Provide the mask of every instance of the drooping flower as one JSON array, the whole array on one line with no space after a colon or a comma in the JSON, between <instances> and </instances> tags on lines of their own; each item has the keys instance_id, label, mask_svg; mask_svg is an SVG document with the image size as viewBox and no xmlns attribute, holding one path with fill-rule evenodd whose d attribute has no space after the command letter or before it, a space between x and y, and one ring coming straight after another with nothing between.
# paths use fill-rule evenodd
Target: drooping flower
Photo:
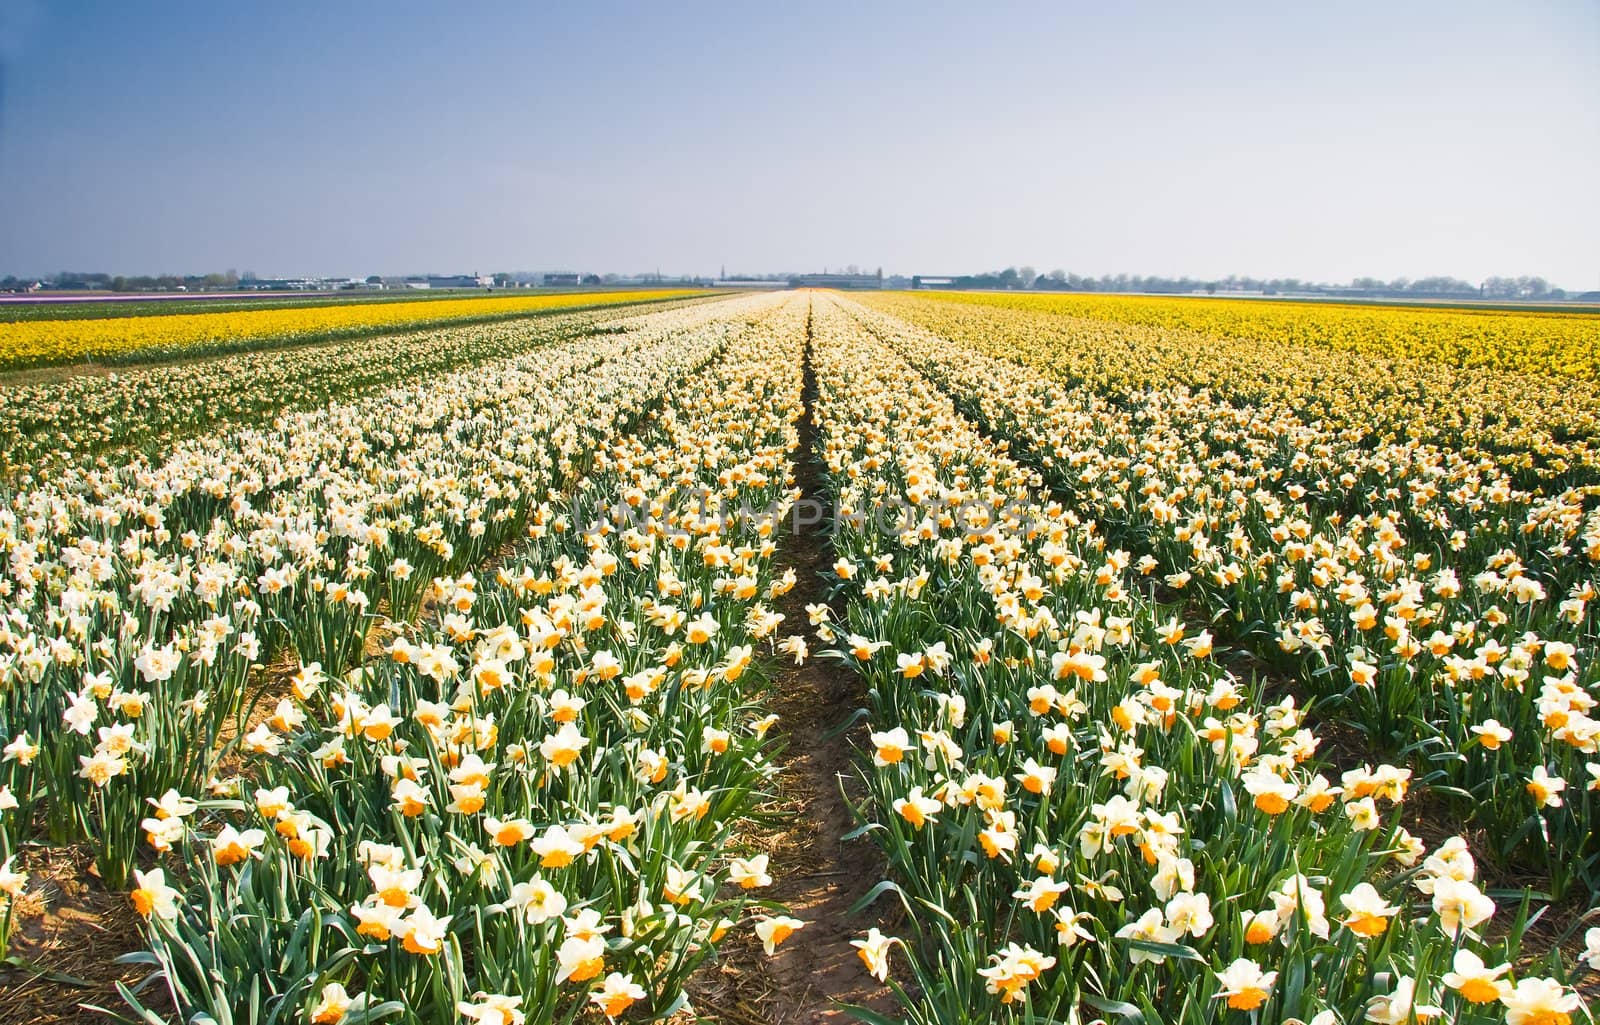
<instances>
[{"instance_id":1,"label":"drooping flower","mask_svg":"<svg viewBox=\"0 0 1600 1025\"><path fill-rule=\"evenodd\" d=\"M802 920L782 915L759 919L755 925L755 932L768 956L774 954L776 950L787 938L807 924Z\"/></svg>"},{"instance_id":2,"label":"drooping flower","mask_svg":"<svg viewBox=\"0 0 1600 1025\"><path fill-rule=\"evenodd\" d=\"M162 868L154 868L148 872L134 871L136 886L129 895L136 911L146 919L155 918L167 921L175 921L179 912L179 891L167 885Z\"/></svg>"},{"instance_id":3,"label":"drooping flower","mask_svg":"<svg viewBox=\"0 0 1600 1025\"><path fill-rule=\"evenodd\" d=\"M857 954L869 973L880 982L886 982L889 969L889 949L895 941L892 937L885 936L878 928L873 927L865 938L851 941L851 945L857 949Z\"/></svg>"},{"instance_id":4,"label":"drooping flower","mask_svg":"<svg viewBox=\"0 0 1600 1025\"><path fill-rule=\"evenodd\" d=\"M989 967L978 969L978 974L985 979L987 993L1001 996L1001 1003L1008 1004L1026 997L1026 988L1056 964L1057 959L1026 946L1011 943L998 952L991 954Z\"/></svg>"}]
</instances>

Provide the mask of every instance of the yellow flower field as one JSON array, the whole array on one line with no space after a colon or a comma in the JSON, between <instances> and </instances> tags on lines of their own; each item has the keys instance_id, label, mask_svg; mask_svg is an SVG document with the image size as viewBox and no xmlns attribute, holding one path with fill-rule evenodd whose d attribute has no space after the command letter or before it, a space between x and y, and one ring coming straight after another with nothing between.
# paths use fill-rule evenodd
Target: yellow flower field
<instances>
[{"instance_id":1,"label":"yellow flower field","mask_svg":"<svg viewBox=\"0 0 1600 1025\"><path fill-rule=\"evenodd\" d=\"M1215 337L1317 346L1358 352L1425 359L1462 367L1481 367L1592 380L1600 379L1600 319L1591 312L1580 313L1396 307L1314 302L1109 295L1016 295L934 292L918 294L942 302L984 304L1032 312L1169 329L1184 329Z\"/></svg>"}]
</instances>

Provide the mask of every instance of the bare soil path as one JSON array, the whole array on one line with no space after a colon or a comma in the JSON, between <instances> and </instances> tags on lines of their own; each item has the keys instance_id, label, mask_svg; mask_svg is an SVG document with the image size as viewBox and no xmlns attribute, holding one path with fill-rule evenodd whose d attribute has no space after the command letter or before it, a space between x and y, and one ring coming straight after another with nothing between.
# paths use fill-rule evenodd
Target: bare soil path
<instances>
[{"instance_id":1,"label":"bare soil path","mask_svg":"<svg viewBox=\"0 0 1600 1025\"><path fill-rule=\"evenodd\" d=\"M731 1025L817 1025L855 1021L840 1005L857 1004L887 1015L896 1009L888 990L868 974L851 943L873 926L888 927L884 916L899 911L887 897L853 917L850 908L886 876L884 858L869 838L842 841L857 825L845 798L858 799L852 743L865 736L865 725L841 734L837 731L864 701L859 678L837 662L813 657L798 667L789 662L778 672L767 704L781 717L774 729L787 741L775 787L778 798L761 812L765 825L752 830L750 841L770 853L775 884L761 895L785 903L806 925L768 958L748 934L725 944L722 967L711 971L694 999L703 1012ZM825 580L834 559L825 522L816 523L815 508L831 506L823 489L814 418L817 388L808 339L795 477L803 496L785 527L781 559L798 574L798 584L774 604L785 617L782 633L811 633L806 605L827 603Z\"/></svg>"}]
</instances>

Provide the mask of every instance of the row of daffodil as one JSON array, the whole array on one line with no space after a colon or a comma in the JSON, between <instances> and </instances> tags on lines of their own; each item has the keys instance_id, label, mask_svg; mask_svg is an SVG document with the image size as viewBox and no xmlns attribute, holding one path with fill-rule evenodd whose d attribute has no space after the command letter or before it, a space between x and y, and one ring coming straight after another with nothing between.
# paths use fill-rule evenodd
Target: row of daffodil
<instances>
[{"instance_id":1,"label":"row of daffodil","mask_svg":"<svg viewBox=\"0 0 1600 1025\"><path fill-rule=\"evenodd\" d=\"M407 383L359 401L281 417L271 427L182 442L162 462L77 472L56 485L18 493L0 517L5 576L0 583L0 804L0 839L40 829L53 842L93 841L100 875L113 887L128 879L144 801L173 787L189 793L208 777L225 736L239 743L253 667L287 651L336 675L361 658L368 629L383 618L410 621L430 579L478 565L520 532L537 503L561 493L591 469L594 439L626 429L671 381L702 365L773 302L759 297L648 315L624 333L585 337L452 374Z\"/></svg>"},{"instance_id":2,"label":"row of daffodil","mask_svg":"<svg viewBox=\"0 0 1600 1025\"><path fill-rule=\"evenodd\" d=\"M1600 394L1557 377L1460 368L1441 362L1400 357L1394 351L1356 353L1288 342L1278 335L1217 336L1176 326L1151 326L1070 315L1045 298L971 294L934 302L930 296L888 294L863 296L861 301L950 338L962 338L989 355L1022 360L1119 403L1134 400L1151 389L1199 392L1241 407L1260 407L1266 416L1295 416L1308 425L1319 423L1353 443L1373 447L1417 441L1438 443L1470 461L1488 460L1511 475L1516 486L1556 488L1600 482Z\"/></svg>"},{"instance_id":3,"label":"row of daffodil","mask_svg":"<svg viewBox=\"0 0 1600 1025\"><path fill-rule=\"evenodd\" d=\"M530 316L522 319L283 349L264 349L199 361L134 368L110 374L77 374L60 380L9 384L0 394L0 478L11 477L13 488L33 485L33 471L79 461L97 454L143 449L232 424L264 421L287 409L312 408L402 381L518 354L547 343L595 332L626 330L625 320L641 312L639 305L622 305ZM667 301L657 301L649 309L662 309Z\"/></svg>"},{"instance_id":4,"label":"row of daffodil","mask_svg":"<svg viewBox=\"0 0 1600 1025\"><path fill-rule=\"evenodd\" d=\"M730 929L754 929L770 950L801 924L780 914L755 913L771 872L766 856L738 857L729 842L772 775L760 696L766 647L776 652L782 618L770 604L796 581L775 567L776 529L791 502L806 304L791 299L738 334L710 366L684 375L632 432L584 431L593 462L568 495L536 504L522 545L490 572L436 578L429 587L436 615L395 634L375 657L338 678L303 665L274 712L246 741L240 773L198 800L174 793L152 802L147 838L185 884L158 867L139 873L132 899L146 919L157 983L185 1021L528 1023L578 1020L587 1014L663 1016L682 1006L685 979ZM804 654L801 638L781 646Z\"/></svg>"},{"instance_id":5,"label":"row of daffodil","mask_svg":"<svg viewBox=\"0 0 1600 1025\"><path fill-rule=\"evenodd\" d=\"M1289 415L1159 388L1121 403L983 352L863 310L860 316L991 430L1008 439L1070 507L1098 522L1111 541L1132 551L1145 578L1179 592L1221 635L1293 679L1296 692L1325 698L1322 708L1361 730L1381 753L1409 759L1437 793L1453 795L1457 813L1486 826L1501 858L1534 859L1560 893L1573 881L1600 887L1600 720L1590 714L1597 703L1596 574L1600 564L1600 511L1582 488L1547 494L1519 490L1493 467L1464 461L1448 449L1415 443L1371 448Z\"/></svg>"},{"instance_id":6,"label":"row of daffodil","mask_svg":"<svg viewBox=\"0 0 1600 1025\"><path fill-rule=\"evenodd\" d=\"M1526 905L1499 905L1478 883L1472 856L1459 838L1428 847L1400 825L1411 772L1383 763L1331 773L1292 698L1273 703L1217 666L1207 634L1173 629L1171 612L1140 593L1130 554L1107 545L1092 521L1040 496L1040 477L1008 457L932 385L838 303L819 303L814 319L820 441L837 512L834 536L843 618L816 606L817 633L866 680L871 718L863 828L881 842L906 908L911 936L892 938L874 930L857 942L864 963L896 989L909 1022L1126 1020L1148 1022L1289 1021L1402 1023L1447 1014L1457 1021L1564 1022L1579 1006L1556 961L1528 964L1517 957Z\"/></svg>"},{"instance_id":7,"label":"row of daffodil","mask_svg":"<svg viewBox=\"0 0 1600 1025\"><path fill-rule=\"evenodd\" d=\"M1383 358L1399 356L1464 367L1593 380L1600 379L1600 315L1593 306L1572 311L1348 304L1119 295L1029 295L947 292L932 295L946 302L976 302L1042 313L1154 328L1160 332L1188 331L1216 339L1273 339L1303 348Z\"/></svg>"},{"instance_id":8,"label":"row of daffodil","mask_svg":"<svg viewBox=\"0 0 1600 1025\"><path fill-rule=\"evenodd\" d=\"M653 300L697 293L682 289L506 295L406 301L351 302L242 310L105 318L94 317L52 320L28 320L0 323L0 371L92 361L114 365L202 356L331 338L405 329L417 325L512 317L556 309Z\"/></svg>"}]
</instances>

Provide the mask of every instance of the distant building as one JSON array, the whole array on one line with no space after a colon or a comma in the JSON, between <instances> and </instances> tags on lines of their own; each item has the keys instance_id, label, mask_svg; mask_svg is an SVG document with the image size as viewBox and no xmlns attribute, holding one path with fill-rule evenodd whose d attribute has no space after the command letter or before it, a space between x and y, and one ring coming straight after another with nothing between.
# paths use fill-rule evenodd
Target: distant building
<instances>
[{"instance_id":1,"label":"distant building","mask_svg":"<svg viewBox=\"0 0 1600 1025\"><path fill-rule=\"evenodd\" d=\"M876 275L857 274L802 274L790 278L789 285L794 288L821 288L846 290L883 289L883 276L881 270Z\"/></svg>"},{"instance_id":2,"label":"distant building","mask_svg":"<svg viewBox=\"0 0 1600 1025\"><path fill-rule=\"evenodd\" d=\"M487 275L415 275L402 278L384 278L382 286L391 289L406 288L416 290L447 289L467 289L490 288L494 287L494 277Z\"/></svg>"},{"instance_id":3,"label":"distant building","mask_svg":"<svg viewBox=\"0 0 1600 1025\"><path fill-rule=\"evenodd\" d=\"M547 273L542 276L542 284L547 287L577 287L580 283L580 275L576 273Z\"/></svg>"},{"instance_id":4,"label":"distant building","mask_svg":"<svg viewBox=\"0 0 1600 1025\"><path fill-rule=\"evenodd\" d=\"M238 288L242 290L269 291L307 291L316 290L320 287L317 282L308 278L290 279L251 278L239 281Z\"/></svg>"},{"instance_id":5,"label":"distant building","mask_svg":"<svg viewBox=\"0 0 1600 1025\"><path fill-rule=\"evenodd\" d=\"M435 276L430 275L425 278L426 286L431 289L465 289L488 288L493 286L493 276L467 275Z\"/></svg>"}]
</instances>

